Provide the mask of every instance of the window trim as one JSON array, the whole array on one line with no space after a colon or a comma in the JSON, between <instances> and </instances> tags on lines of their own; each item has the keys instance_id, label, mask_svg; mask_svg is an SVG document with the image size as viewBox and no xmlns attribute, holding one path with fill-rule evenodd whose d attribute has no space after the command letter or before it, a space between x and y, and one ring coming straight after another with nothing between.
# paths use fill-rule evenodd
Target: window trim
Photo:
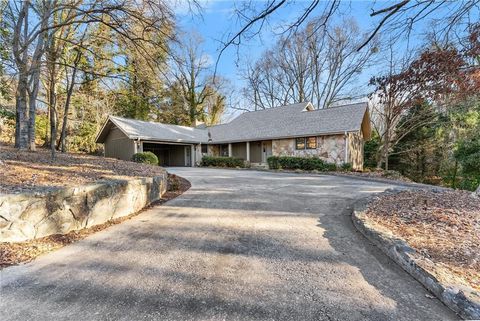
<instances>
[{"instance_id":1,"label":"window trim","mask_svg":"<svg viewBox=\"0 0 480 321\"><path fill-rule=\"evenodd\" d=\"M305 138L305 148L311 150L317 149L318 145L318 141L316 136L310 136ZM309 139L314 139L315 143L315 147L309 147L308 142Z\"/></svg>"},{"instance_id":2,"label":"window trim","mask_svg":"<svg viewBox=\"0 0 480 321\"><path fill-rule=\"evenodd\" d=\"M306 148L306 138L304 137L296 137L295 140L295 149L298 150L305 150ZM303 140L303 148L299 148L298 145L298 140L301 139Z\"/></svg>"}]
</instances>

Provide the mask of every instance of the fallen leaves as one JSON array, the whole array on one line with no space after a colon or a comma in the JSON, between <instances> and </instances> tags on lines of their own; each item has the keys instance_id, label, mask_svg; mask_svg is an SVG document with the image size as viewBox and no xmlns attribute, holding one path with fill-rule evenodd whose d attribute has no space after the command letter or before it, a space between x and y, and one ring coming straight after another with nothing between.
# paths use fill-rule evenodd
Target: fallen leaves
<instances>
[{"instance_id":1,"label":"fallen leaves","mask_svg":"<svg viewBox=\"0 0 480 321\"><path fill-rule=\"evenodd\" d=\"M51 159L49 150L40 148L35 152L19 151L8 145L0 145L0 193L20 193L30 191L46 191L68 186L76 186L86 184L101 179L120 179L130 177L150 177L162 174L165 170L158 166L149 165L78 153L58 153L55 160Z\"/></svg>"},{"instance_id":2,"label":"fallen leaves","mask_svg":"<svg viewBox=\"0 0 480 321\"><path fill-rule=\"evenodd\" d=\"M471 192L461 191L442 191L411 190L381 195L371 202L367 211L367 218L377 225L390 231L396 237L403 239L419 253L425 260L420 260L419 264L433 272L441 279L451 283L460 283L480 291L480 199L471 196ZM426 261L433 261L433 266Z\"/></svg>"}]
</instances>

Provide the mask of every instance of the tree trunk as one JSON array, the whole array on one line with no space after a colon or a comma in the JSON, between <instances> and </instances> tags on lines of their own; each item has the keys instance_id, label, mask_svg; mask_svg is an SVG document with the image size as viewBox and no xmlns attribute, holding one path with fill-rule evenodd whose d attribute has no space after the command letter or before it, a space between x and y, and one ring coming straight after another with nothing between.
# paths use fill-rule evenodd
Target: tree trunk
<instances>
[{"instance_id":1,"label":"tree trunk","mask_svg":"<svg viewBox=\"0 0 480 321\"><path fill-rule=\"evenodd\" d=\"M454 173L453 172L451 187L455 189L456 188L456 184L458 169L458 162L459 161L455 160Z\"/></svg>"},{"instance_id":2,"label":"tree trunk","mask_svg":"<svg viewBox=\"0 0 480 321\"><path fill-rule=\"evenodd\" d=\"M19 149L28 149L28 130L27 99L28 77L21 71L19 71L19 80L17 85L16 96L16 115L15 138L15 147Z\"/></svg>"},{"instance_id":3,"label":"tree trunk","mask_svg":"<svg viewBox=\"0 0 480 321\"><path fill-rule=\"evenodd\" d=\"M77 51L71 76L71 80L67 89L67 94L64 108L64 112L61 132L60 141L60 148L62 153L66 152L66 134L68 118L69 108L74 87L76 74L78 69L77 68L81 58L82 54L78 49ZM82 39L83 41L83 36Z\"/></svg>"},{"instance_id":4,"label":"tree trunk","mask_svg":"<svg viewBox=\"0 0 480 321\"><path fill-rule=\"evenodd\" d=\"M55 160L56 154L56 149L57 129L57 115L56 110L54 106L55 102L55 95L54 91L51 91L49 100L51 105L50 110L50 140L51 158Z\"/></svg>"},{"instance_id":5,"label":"tree trunk","mask_svg":"<svg viewBox=\"0 0 480 321\"><path fill-rule=\"evenodd\" d=\"M50 74L48 94L49 94L48 99L50 115L50 140L51 158L55 160L56 152L57 128L57 122L56 99L56 80L55 63L50 70Z\"/></svg>"},{"instance_id":6,"label":"tree trunk","mask_svg":"<svg viewBox=\"0 0 480 321\"><path fill-rule=\"evenodd\" d=\"M29 94L29 108L28 131L28 146L29 150L34 151L36 150L35 137L36 107L36 102L38 94L39 88L39 83L40 71L36 70L32 76L33 78L32 84L32 88Z\"/></svg>"},{"instance_id":7,"label":"tree trunk","mask_svg":"<svg viewBox=\"0 0 480 321\"><path fill-rule=\"evenodd\" d=\"M387 121L387 123L385 135L385 140L383 148L384 148L383 151L384 157L385 171L387 171L389 170L388 165L389 151L390 145L389 147L390 141L390 121Z\"/></svg>"}]
</instances>

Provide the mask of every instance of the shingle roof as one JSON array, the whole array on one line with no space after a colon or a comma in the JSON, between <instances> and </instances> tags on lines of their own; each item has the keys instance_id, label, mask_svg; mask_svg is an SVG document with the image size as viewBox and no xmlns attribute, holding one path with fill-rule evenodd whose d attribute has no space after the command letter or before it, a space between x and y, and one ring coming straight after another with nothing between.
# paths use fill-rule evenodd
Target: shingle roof
<instances>
[{"instance_id":1,"label":"shingle roof","mask_svg":"<svg viewBox=\"0 0 480 321\"><path fill-rule=\"evenodd\" d=\"M252 112L247 112L242 114L230 122L226 124L210 127L211 137L214 142L229 142L278 138L336 133L342 133L346 131L356 131L360 130L363 118L367 109L367 103L360 103L309 111L305 109L309 103L301 103L279 107Z\"/></svg>"},{"instance_id":2,"label":"shingle roof","mask_svg":"<svg viewBox=\"0 0 480 321\"><path fill-rule=\"evenodd\" d=\"M115 116L109 116L109 120L125 134L132 139L153 140L157 140L175 142L196 143L208 141L206 130L183 126L165 124L156 122L150 122L123 118ZM101 143L105 140L106 136L102 135L106 128L104 128L99 134L96 142Z\"/></svg>"},{"instance_id":3,"label":"shingle roof","mask_svg":"<svg viewBox=\"0 0 480 321\"><path fill-rule=\"evenodd\" d=\"M293 137L340 133L360 130L367 108L367 103L358 103L317 110L307 110L311 103L300 103L291 105L244 113L234 119L228 123L205 128L195 128L129 119L114 116L110 116L109 120L130 138L135 139L193 143L208 143L210 135L211 143L222 143ZM96 139L98 143L103 143L109 130L108 121Z\"/></svg>"}]
</instances>

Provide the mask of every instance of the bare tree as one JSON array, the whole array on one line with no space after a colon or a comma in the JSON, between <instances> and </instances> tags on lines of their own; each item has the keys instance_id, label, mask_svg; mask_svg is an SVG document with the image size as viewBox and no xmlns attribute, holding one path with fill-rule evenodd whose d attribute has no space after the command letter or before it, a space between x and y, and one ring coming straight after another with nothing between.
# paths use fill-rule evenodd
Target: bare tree
<instances>
[{"instance_id":1,"label":"bare tree","mask_svg":"<svg viewBox=\"0 0 480 321\"><path fill-rule=\"evenodd\" d=\"M361 34L354 20L348 19L335 26L323 26L324 18L320 18L308 24L306 28L287 38L281 38L274 48L267 50L255 64L248 66L244 73L247 85L244 91L246 99L254 105L255 109L271 108L276 106L307 101L311 101L319 108L327 108L340 100L353 98L354 94L353 85L361 71L368 66L376 52L376 42L371 42L368 49L361 52L357 52L358 45L363 42L366 36Z\"/></svg>"},{"instance_id":2,"label":"bare tree","mask_svg":"<svg viewBox=\"0 0 480 321\"><path fill-rule=\"evenodd\" d=\"M172 77L173 81L170 86L179 88L181 92L181 100L188 115L190 124L192 124L197 120L204 119L206 111L205 104L216 102L223 104L223 99L219 99L223 96L218 95L222 83L222 79L218 77L210 77L210 70L211 64L210 57L205 54L201 47L202 39L197 35L193 34L187 39L185 44L179 45L178 52L173 59L174 65L172 72ZM217 113L225 108L216 107L211 109ZM218 120L214 119L215 123Z\"/></svg>"},{"instance_id":3,"label":"bare tree","mask_svg":"<svg viewBox=\"0 0 480 321\"><path fill-rule=\"evenodd\" d=\"M171 13L164 4L151 0L147 0L140 2L133 0L95 0L87 2L79 0L68 0L60 1L56 0L34 1L26 0L21 2L13 1L8 1L6 13L7 23L12 31L12 51L18 74L18 84L16 92L17 119L16 126L16 147L23 148L35 149L35 113L40 80L40 72L47 47L47 39L53 39L57 34L58 30L70 25L83 25L85 29L92 25L99 24L106 26L114 32L128 40L147 56L151 53L142 45L145 41L143 34L152 28L164 33L163 25L166 20L170 21ZM62 19L54 19L55 14ZM132 29L133 23L137 29Z\"/></svg>"},{"instance_id":4,"label":"bare tree","mask_svg":"<svg viewBox=\"0 0 480 321\"><path fill-rule=\"evenodd\" d=\"M8 10L13 23L11 26L13 30L12 47L12 51L15 62L18 69L18 83L16 91L16 118L15 147L23 149L29 148L35 151L35 138L34 133L36 101L38 95L41 60L45 51L45 42L47 27L55 5L57 1L45 1L39 6L35 6L28 0L19 3L13 2L9 3L7 10ZM31 17L32 12L36 12L38 21L37 26L33 31L31 27L33 23Z\"/></svg>"},{"instance_id":5,"label":"bare tree","mask_svg":"<svg viewBox=\"0 0 480 321\"><path fill-rule=\"evenodd\" d=\"M429 27L442 31L446 38L463 22L470 22L478 17L480 0L451 1L447 0L399 0L389 3L372 1L370 17L375 21L375 26L363 43L358 46L358 50L362 49L373 40L380 30L385 29L394 34L397 39L402 35L409 35L420 21L429 19ZM288 11L289 7L296 3L284 0L271 0L267 1L247 1L236 7L237 23L241 26L235 31L227 34L217 59L217 65L224 51L231 46L238 46L254 37L259 35L263 28L270 24L270 19L281 10ZM280 33L285 34L291 34L296 32L298 28L307 23L312 16L321 16L326 17L321 24L326 25L332 16L338 12L341 4L341 0L329 0L325 1L311 0L309 1L301 2L300 8L296 8L289 21L285 23Z\"/></svg>"}]
</instances>

